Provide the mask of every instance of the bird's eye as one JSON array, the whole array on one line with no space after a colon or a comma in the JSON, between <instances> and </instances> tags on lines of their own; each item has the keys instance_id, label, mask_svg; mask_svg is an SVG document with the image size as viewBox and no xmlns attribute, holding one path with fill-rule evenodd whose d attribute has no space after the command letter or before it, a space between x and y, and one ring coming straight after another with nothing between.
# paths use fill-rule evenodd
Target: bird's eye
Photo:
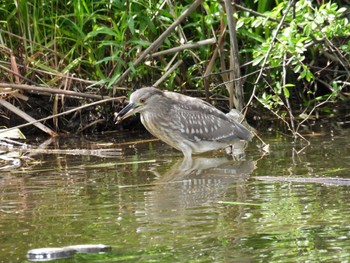
<instances>
[{"instance_id":1,"label":"bird's eye","mask_svg":"<svg viewBox=\"0 0 350 263\"><path fill-rule=\"evenodd\" d=\"M146 99L142 98L138 101L143 104L145 101L145 100Z\"/></svg>"}]
</instances>

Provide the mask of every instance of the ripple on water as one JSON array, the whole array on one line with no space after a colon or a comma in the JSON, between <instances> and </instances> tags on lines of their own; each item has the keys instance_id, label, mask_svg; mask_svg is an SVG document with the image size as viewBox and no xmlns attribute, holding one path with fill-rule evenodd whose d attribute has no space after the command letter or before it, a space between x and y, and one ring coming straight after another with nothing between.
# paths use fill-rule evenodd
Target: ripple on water
<instances>
[{"instance_id":1,"label":"ripple on water","mask_svg":"<svg viewBox=\"0 0 350 263\"><path fill-rule=\"evenodd\" d=\"M312 138L312 145L298 156L293 155L293 145L288 139L277 137L265 140L271 145L271 155L260 156L253 143L247 155L248 162L228 162L226 157L197 158L196 169L178 170L181 163L178 153L159 143L143 143L123 148L124 157L117 156L113 160L95 156L41 155L41 164L11 173L2 174L0 180L0 204L1 208L0 231L3 240L0 258L24 258L27 250L37 247L60 246L88 243L102 243L112 245L117 252L111 256L119 260L120 255L143 262L314 262L326 261L331 262L347 261L350 257L350 199L349 185L330 185L313 182L257 180L258 176L306 178L323 177L348 177L349 166L347 139ZM208 168L212 162L214 158L215 167Z\"/></svg>"}]
</instances>

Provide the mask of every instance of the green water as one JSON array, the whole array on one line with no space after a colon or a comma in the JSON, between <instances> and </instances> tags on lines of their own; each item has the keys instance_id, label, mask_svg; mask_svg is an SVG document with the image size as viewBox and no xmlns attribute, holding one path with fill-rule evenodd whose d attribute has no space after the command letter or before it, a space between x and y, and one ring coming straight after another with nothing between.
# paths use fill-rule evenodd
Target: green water
<instances>
[{"instance_id":1,"label":"green water","mask_svg":"<svg viewBox=\"0 0 350 263\"><path fill-rule=\"evenodd\" d=\"M44 144L46 149L75 150L88 149L81 152L31 153L31 157L18 168L0 172L0 262L27 262L26 254L29 249L44 247L58 247L80 244L104 244L113 246L112 252L105 254L80 254L60 262L350 262L350 182L335 179L350 178L349 130L332 134L328 132L307 138L312 143L304 149L305 144L295 143L286 136L267 134L263 135L266 142L270 144L271 152L264 155L257 148L258 140L253 141L247 149L245 161L232 161L223 153L211 153L195 159L190 167L183 168L181 154L160 142L128 143L130 136L133 141L143 139L146 134L110 134L94 138L81 137L61 138ZM44 139L32 140L31 145L43 147ZM317 178L332 177L328 183L318 183ZM115 150L108 152L101 150L111 148ZM306 177L311 181L301 181ZM289 181L295 177L297 181Z\"/></svg>"}]
</instances>

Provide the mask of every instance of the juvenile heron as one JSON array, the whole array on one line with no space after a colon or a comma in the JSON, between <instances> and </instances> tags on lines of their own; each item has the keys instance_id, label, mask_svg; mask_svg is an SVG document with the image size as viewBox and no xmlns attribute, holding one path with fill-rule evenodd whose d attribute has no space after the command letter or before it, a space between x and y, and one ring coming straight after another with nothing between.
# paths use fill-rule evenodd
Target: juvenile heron
<instances>
[{"instance_id":1,"label":"juvenile heron","mask_svg":"<svg viewBox=\"0 0 350 263\"><path fill-rule=\"evenodd\" d=\"M138 113L141 115L141 122L150 133L171 146L183 152L185 158L191 158L191 154L201 153L226 147L240 140L250 140L253 134L245 127L235 120L201 99L194 98L174 92L164 91L151 87L147 87L135 91L131 95L129 104L118 113L115 113L116 119L118 123L132 115Z\"/></svg>"}]
</instances>

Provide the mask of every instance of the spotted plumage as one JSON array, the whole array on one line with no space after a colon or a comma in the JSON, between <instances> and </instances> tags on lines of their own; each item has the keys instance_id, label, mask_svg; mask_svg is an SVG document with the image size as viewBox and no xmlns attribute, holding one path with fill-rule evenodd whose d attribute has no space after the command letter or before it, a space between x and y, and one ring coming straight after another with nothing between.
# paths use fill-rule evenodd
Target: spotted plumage
<instances>
[{"instance_id":1,"label":"spotted plumage","mask_svg":"<svg viewBox=\"0 0 350 263\"><path fill-rule=\"evenodd\" d=\"M239 140L250 140L253 134L245 127L208 103L202 100L173 92L163 91L150 87L146 87L138 90L131 94L130 102L121 112L116 115L118 123L133 114L140 113L141 117L141 121L149 132L171 146L183 152L184 156L187 158L191 157L192 153L200 153L217 149L223 148Z\"/></svg>"}]
</instances>

